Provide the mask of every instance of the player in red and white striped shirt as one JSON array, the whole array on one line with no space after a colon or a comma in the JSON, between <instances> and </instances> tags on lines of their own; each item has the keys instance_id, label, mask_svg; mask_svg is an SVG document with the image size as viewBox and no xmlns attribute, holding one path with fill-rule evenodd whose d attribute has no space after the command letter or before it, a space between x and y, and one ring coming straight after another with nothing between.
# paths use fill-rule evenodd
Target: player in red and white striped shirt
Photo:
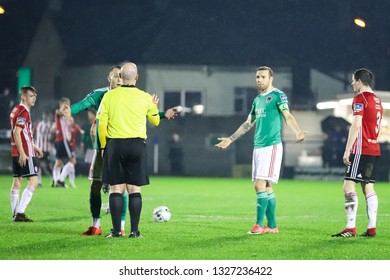
<instances>
[{"instance_id":1,"label":"player in red and white striped shirt","mask_svg":"<svg viewBox=\"0 0 390 280\"><path fill-rule=\"evenodd\" d=\"M368 69L357 69L353 75L351 84L356 94L353 100L352 108L353 112L353 118L349 133L345 151L343 158L344 164L347 166L344 178L344 185L345 205L347 220L346 228L338 234L331 235L335 237L356 237L356 217L358 205L358 198L356 192L356 184L360 183L366 199L368 222L367 230L360 236L369 237L376 237L376 226L378 203L378 199L374 189L375 177L375 172L378 160L381 154L380 147L378 140L383 112L382 102L379 97L375 95L372 89L373 75Z\"/></svg>"},{"instance_id":2,"label":"player in red and white striped shirt","mask_svg":"<svg viewBox=\"0 0 390 280\"><path fill-rule=\"evenodd\" d=\"M11 206L13 217L13 221L18 222L33 222L25 214L25 210L30 202L34 192L38 185L38 178L37 174L38 168L36 162L36 154L40 157L44 156L42 150L34 144L32 136L32 128L30 112L30 108L35 105L37 94L35 88L29 86L21 87L20 93L21 97L21 103L14 107L10 115L12 156L13 176L14 177L10 193ZM19 193L25 176L28 180L28 184L24 191L20 200L19 199Z\"/></svg>"},{"instance_id":3,"label":"player in red and white striped shirt","mask_svg":"<svg viewBox=\"0 0 390 280\"><path fill-rule=\"evenodd\" d=\"M84 131L80 126L75 123L73 118L71 118L71 123L70 130L71 138L69 142L72 150L74 154L76 153L77 143L77 134L84 135L85 132ZM72 187L76 187L75 180L75 175L76 177L75 170L74 168L68 175L69 177L69 182Z\"/></svg>"},{"instance_id":4,"label":"player in red and white striped shirt","mask_svg":"<svg viewBox=\"0 0 390 280\"><path fill-rule=\"evenodd\" d=\"M50 163L49 157L52 147L51 143L52 137L52 123L50 119L50 114L47 112L42 112L42 120L37 123L33 128L33 132L35 140L35 144L42 150L43 154L43 158L38 160L39 171L38 169L39 186L41 186L42 180L41 181L42 172L43 170L44 175L48 176L52 176L52 169Z\"/></svg>"},{"instance_id":5,"label":"player in red and white striped shirt","mask_svg":"<svg viewBox=\"0 0 390 280\"><path fill-rule=\"evenodd\" d=\"M71 137L71 121L66 118L62 113L64 109L65 105L70 106L70 100L67 98L61 98L59 102L59 109L56 110L55 115L55 132L56 134L54 142L56 151L56 160L53 169L53 177L54 185L58 187L66 187L64 181L67 176L71 173L75 173L75 169L76 159L74 152L71 147L70 143ZM64 160L67 160L66 164L64 166Z\"/></svg>"}]
</instances>

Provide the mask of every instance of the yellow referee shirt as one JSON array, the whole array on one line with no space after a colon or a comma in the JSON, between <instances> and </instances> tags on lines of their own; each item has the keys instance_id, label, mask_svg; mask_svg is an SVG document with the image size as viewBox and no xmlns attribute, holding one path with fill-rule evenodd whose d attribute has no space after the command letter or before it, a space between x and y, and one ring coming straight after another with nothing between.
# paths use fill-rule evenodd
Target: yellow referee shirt
<instances>
[{"instance_id":1,"label":"yellow referee shirt","mask_svg":"<svg viewBox=\"0 0 390 280\"><path fill-rule=\"evenodd\" d=\"M157 106L153 101L153 97L149 94L133 86L126 86L124 85L115 89L108 91L104 96L97 114L97 119L99 120L98 131L100 143L102 148L105 148L106 144L106 138L115 138L119 139L132 138L140 138L145 139L147 138L146 129L146 116L152 125L157 126L159 125L160 119Z\"/></svg>"}]
</instances>

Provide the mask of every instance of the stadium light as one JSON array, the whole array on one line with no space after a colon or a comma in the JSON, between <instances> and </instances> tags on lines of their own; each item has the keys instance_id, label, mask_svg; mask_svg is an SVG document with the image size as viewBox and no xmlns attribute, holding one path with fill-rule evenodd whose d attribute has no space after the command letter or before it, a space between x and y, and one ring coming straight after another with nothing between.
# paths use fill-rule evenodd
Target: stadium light
<instances>
[{"instance_id":1,"label":"stadium light","mask_svg":"<svg viewBox=\"0 0 390 280\"><path fill-rule=\"evenodd\" d=\"M192 109L192 112L197 115L203 114L205 107L204 109L204 105L200 104L196 105L194 105Z\"/></svg>"},{"instance_id":2,"label":"stadium light","mask_svg":"<svg viewBox=\"0 0 390 280\"><path fill-rule=\"evenodd\" d=\"M3 14L5 14L5 8L4 10L3 6L0 5L0 15Z\"/></svg>"},{"instance_id":3,"label":"stadium light","mask_svg":"<svg viewBox=\"0 0 390 280\"><path fill-rule=\"evenodd\" d=\"M344 106L352 105L353 99L354 98L348 98L346 99L340 99L339 102L341 105L346 105Z\"/></svg>"},{"instance_id":4,"label":"stadium light","mask_svg":"<svg viewBox=\"0 0 390 280\"><path fill-rule=\"evenodd\" d=\"M359 18L355 18L354 21L355 25L360 26L358 27L364 28L366 27L366 23L363 19Z\"/></svg>"},{"instance_id":5,"label":"stadium light","mask_svg":"<svg viewBox=\"0 0 390 280\"><path fill-rule=\"evenodd\" d=\"M382 105L383 109L389 110L390 108L390 103L388 102L382 102Z\"/></svg>"},{"instance_id":6,"label":"stadium light","mask_svg":"<svg viewBox=\"0 0 390 280\"><path fill-rule=\"evenodd\" d=\"M183 116L187 113L192 113L194 115L200 115L204 113L204 109L205 109L204 105L200 104L196 104L198 105L194 105L191 109L191 107L179 106L177 106L177 112L182 116Z\"/></svg>"},{"instance_id":7,"label":"stadium light","mask_svg":"<svg viewBox=\"0 0 390 280\"><path fill-rule=\"evenodd\" d=\"M341 106L351 106L352 104L353 99L352 98L348 98L346 99L341 99L338 101L330 101L320 102L316 104L316 107L318 110L333 109L337 108ZM390 102L382 102L382 105L383 109L388 110L390 109Z\"/></svg>"},{"instance_id":8,"label":"stadium light","mask_svg":"<svg viewBox=\"0 0 390 280\"><path fill-rule=\"evenodd\" d=\"M317 103L316 107L317 107L318 110L330 109L334 109L334 108L338 107L339 103L336 101L329 101L325 102L321 102Z\"/></svg>"}]
</instances>

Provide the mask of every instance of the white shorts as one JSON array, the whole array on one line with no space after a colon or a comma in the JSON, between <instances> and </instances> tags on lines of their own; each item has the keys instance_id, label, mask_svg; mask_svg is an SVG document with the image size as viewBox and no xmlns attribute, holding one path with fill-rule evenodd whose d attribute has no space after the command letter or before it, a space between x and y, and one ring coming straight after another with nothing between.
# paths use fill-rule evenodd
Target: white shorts
<instances>
[{"instance_id":1,"label":"white shorts","mask_svg":"<svg viewBox=\"0 0 390 280\"><path fill-rule=\"evenodd\" d=\"M283 151L283 147L282 143L280 143L275 145L262 148L255 148L253 152L252 169L252 180L259 179L269 181L276 184L279 179L282 160Z\"/></svg>"}]
</instances>

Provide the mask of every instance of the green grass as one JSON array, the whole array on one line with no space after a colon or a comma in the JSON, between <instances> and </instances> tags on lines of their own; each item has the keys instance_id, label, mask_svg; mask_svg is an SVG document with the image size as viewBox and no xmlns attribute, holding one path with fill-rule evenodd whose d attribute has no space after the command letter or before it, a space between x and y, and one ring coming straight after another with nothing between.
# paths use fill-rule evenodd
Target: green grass
<instances>
[{"instance_id":1,"label":"green grass","mask_svg":"<svg viewBox=\"0 0 390 280\"><path fill-rule=\"evenodd\" d=\"M274 187L277 199L277 220L280 232L275 235L248 235L247 231L253 226L255 217L255 194L250 179L215 178L187 178L151 177L151 185L143 187L143 211L141 217L140 229L144 239L105 239L101 236L79 236L91 223L89 208L89 181L84 177L77 177L77 189L50 188L49 178L44 178L44 187L37 190L26 212L28 216L34 219L33 223L11 223L9 192L12 176L0 176L0 260L199 260L390 260L390 206L386 199L390 194L390 190L387 183L377 183L376 188L379 199L379 209L377 225L378 233L377 238L367 239L362 237L343 239L331 238L330 235L339 231L345 226L345 214L343 204L342 182L314 182L291 180L283 180ZM168 223L157 223L152 221L152 209L161 205L168 205L173 215ZM360 206L358 211L357 224L358 234L366 230L367 221L364 198L359 188L358 193ZM111 227L111 218L102 210L102 220L103 234L107 234ZM108 200L108 196L102 194L104 204ZM129 223L127 219L127 235Z\"/></svg>"}]
</instances>

